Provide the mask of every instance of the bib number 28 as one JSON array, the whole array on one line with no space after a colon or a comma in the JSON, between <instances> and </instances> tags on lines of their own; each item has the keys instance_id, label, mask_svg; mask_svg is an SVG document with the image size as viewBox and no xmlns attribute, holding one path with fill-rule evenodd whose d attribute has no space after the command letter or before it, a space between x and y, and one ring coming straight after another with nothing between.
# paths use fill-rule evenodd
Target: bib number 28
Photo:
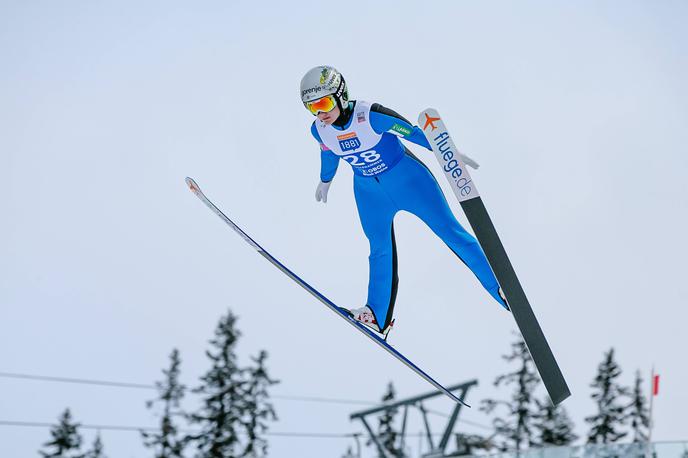
<instances>
[{"instance_id":1,"label":"bib number 28","mask_svg":"<svg viewBox=\"0 0 688 458\"><path fill-rule=\"evenodd\" d=\"M380 159L380 154L373 150L369 150L358 154L343 156L342 158L348 162L353 166L361 166L375 162Z\"/></svg>"}]
</instances>

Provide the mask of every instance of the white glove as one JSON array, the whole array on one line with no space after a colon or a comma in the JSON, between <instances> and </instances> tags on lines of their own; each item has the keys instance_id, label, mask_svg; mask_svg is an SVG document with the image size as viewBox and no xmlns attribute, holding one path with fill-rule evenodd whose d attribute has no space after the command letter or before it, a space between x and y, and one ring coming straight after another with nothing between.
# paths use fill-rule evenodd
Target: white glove
<instances>
[{"instance_id":1,"label":"white glove","mask_svg":"<svg viewBox=\"0 0 688 458\"><path fill-rule=\"evenodd\" d=\"M318 185L315 194L316 201L326 203L327 201L327 196L329 188L331 184L331 181L326 183L321 181Z\"/></svg>"},{"instance_id":2,"label":"white glove","mask_svg":"<svg viewBox=\"0 0 688 458\"><path fill-rule=\"evenodd\" d=\"M477 169L479 168L479 164L475 161L469 157L459 152L459 155L464 163L465 164L473 168L473 169Z\"/></svg>"}]
</instances>

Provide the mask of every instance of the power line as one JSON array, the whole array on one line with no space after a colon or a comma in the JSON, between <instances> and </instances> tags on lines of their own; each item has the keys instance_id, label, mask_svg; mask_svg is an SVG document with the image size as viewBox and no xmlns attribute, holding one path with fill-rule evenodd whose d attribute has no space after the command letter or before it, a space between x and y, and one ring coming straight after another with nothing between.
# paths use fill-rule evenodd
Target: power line
<instances>
[{"instance_id":1,"label":"power line","mask_svg":"<svg viewBox=\"0 0 688 458\"><path fill-rule=\"evenodd\" d=\"M352 405L365 405L369 406L376 405L377 403L368 401L345 399L330 398L318 397L296 396L278 395L269 395L273 398L278 399L300 401L314 402L331 403L343 404Z\"/></svg>"},{"instance_id":2,"label":"power line","mask_svg":"<svg viewBox=\"0 0 688 458\"><path fill-rule=\"evenodd\" d=\"M41 381L104 386L127 388L142 389L150 390L156 389L156 385L133 383L87 379L25 374L0 372L0 377ZM318 397L301 396L279 395L271 395L272 398L286 400L312 402L333 403L355 405L375 405L375 402L359 400Z\"/></svg>"},{"instance_id":3,"label":"power line","mask_svg":"<svg viewBox=\"0 0 688 458\"><path fill-rule=\"evenodd\" d=\"M351 438L360 437L362 433L328 433L306 432L265 432L265 436L286 437L330 438ZM129 432L152 431L160 431L160 428L154 427L125 426L117 425L98 425L82 424L78 423L78 428L101 431L122 431ZM55 426L53 423L43 422L9 421L0 420L0 426L32 427L39 428L49 428ZM428 434L422 433L405 433L409 437L424 437ZM199 431L180 429L179 432L191 434L197 433ZM442 434L431 434L431 436L441 436Z\"/></svg>"},{"instance_id":4,"label":"power line","mask_svg":"<svg viewBox=\"0 0 688 458\"><path fill-rule=\"evenodd\" d=\"M457 422L462 423L487 430L488 430L492 431L494 428L474 422L467 420L459 419ZM425 408L425 412L444 417L444 418L448 418L451 416L445 413L436 411L429 409Z\"/></svg>"},{"instance_id":5,"label":"power line","mask_svg":"<svg viewBox=\"0 0 688 458\"><path fill-rule=\"evenodd\" d=\"M9 378L24 379L44 381L68 383L106 386L144 389L155 389L155 385L150 385L134 383L117 382L97 380L72 378L36 375L0 372L0 377Z\"/></svg>"},{"instance_id":6,"label":"power line","mask_svg":"<svg viewBox=\"0 0 688 458\"><path fill-rule=\"evenodd\" d=\"M151 390L156 389L156 385L88 379L17 373L0 372L0 378L10 378L52 382L92 385ZM349 405L365 405L370 406L380 404L375 402L347 399L320 397L285 395L271 395L272 398L285 400L322 403L342 404ZM463 423L487 430L492 430L493 428L488 426L466 420L458 420ZM448 418L448 414L428 409L426 409L427 412Z\"/></svg>"},{"instance_id":7,"label":"power line","mask_svg":"<svg viewBox=\"0 0 688 458\"><path fill-rule=\"evenodd\" d=\"M319 433L297 432L266 432L265 436L298 437L323 438L343 438L354 437L361 434L355 433ZM78 424L78 428L103 431L127 431L131 432L150 431L158 431L161 429L154 427L122 426L114 425L100 425ZM54 424L45 422L36 422L10 421L0 420L0 426L36 427L43 428L49 428L55 426ZM189 433L198 433L198 431L186 430L180 430L180 432Z\"/></svg>"}]
</instances>

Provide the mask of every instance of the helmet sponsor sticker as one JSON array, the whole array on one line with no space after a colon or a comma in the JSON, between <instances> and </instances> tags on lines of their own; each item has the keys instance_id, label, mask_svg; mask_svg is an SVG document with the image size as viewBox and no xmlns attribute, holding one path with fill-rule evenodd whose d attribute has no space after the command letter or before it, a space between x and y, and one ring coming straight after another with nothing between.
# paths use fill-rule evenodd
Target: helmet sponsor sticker
<instances>
[{"instance_id":1,"label":"helmet sponsor sticker","mask_svg":"<svg viewBox=\"0 0 688 458\"><path fill-rule=\"evenodd\" d=\"M329 69L327 68L323 68L321 72L320 79L319 81L321 85L324 85L328 75L329 71Z\"/></svg>"},{"instance_id":2,"label":"helmet sponsor sticker","mask_svg":"<svg viewBox=\"0 0 688 458\"><path fill-rule=\"evenodd\" d=\"M316 87L309 88L302 91L302 98L309 94L314 93L318 93L325 90L321 87L320 86L316 86Z\"/></svg>"}]
</instances>

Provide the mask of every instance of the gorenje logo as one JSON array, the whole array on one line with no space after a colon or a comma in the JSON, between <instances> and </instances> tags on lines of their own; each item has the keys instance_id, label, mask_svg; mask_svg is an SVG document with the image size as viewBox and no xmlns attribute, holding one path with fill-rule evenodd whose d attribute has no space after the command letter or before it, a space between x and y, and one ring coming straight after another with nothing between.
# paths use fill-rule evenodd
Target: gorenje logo
<instances>
[{"instance_id":1,"label":"gorenje logo","mask_svg":"<svg viewBox=\"0 0 688 458\"><path fill-rule=\"evenodd\" d=\"M306 95L314 92L316 93L324 90L324 88L317 86L319 87L315 87L307 89L302 91L302 97Z\"/></svg>"},{"instance_id":2,"label":"gorenje logo","mask_svg":"<svg viewBox=\"0 0 688 458\"><path fill-rule=\"evenodd\" d=\"M458 197L469 198L472 190L472 181L467 172L464 175L464 168L458 158L458 154L455 154L449 141L449 135L445 130L433 138L437 148L436 151L437 155L443 159L444 163L442 167L446 175L452 179L460 194Z\"/></svg>"}]
</instances>

